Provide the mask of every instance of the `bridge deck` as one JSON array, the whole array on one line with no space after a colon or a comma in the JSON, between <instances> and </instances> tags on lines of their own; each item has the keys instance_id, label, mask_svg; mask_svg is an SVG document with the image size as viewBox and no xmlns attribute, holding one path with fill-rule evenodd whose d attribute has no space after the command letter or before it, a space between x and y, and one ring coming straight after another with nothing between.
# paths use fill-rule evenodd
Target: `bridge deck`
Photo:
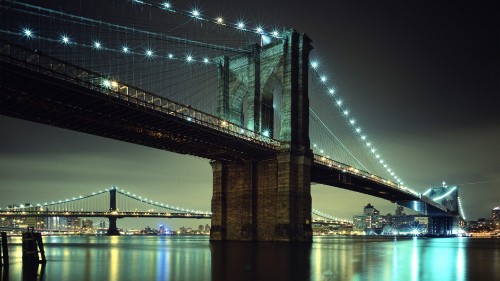
<instances>
[{"instance_id":1,"label":"bridge deck","mask_svg":"<svg viewBox=\"0 0 500 281\"><path fill-rule=\"evenodd\" d=\"M260 136L252 135L247 138L241 136L248 132L241 128L241 135L235 134L234 129L224 128L234 125L207 114L202 114L203 118L197 119L201 114L187 107L183 108L178 106L173 110L154 104L169 103L163 98L140 90L140 95L125 95L117 91L102 89L98 82L90 83L85 79L78 80L79 76L98 75L49 57L42 65L39 54L30 54L37 58L30 61L13 57L4 51L0 56L0 114L63 128L179 153L193 155L208 159L230 161L266 157L275 153L277 146L265 141L259 141ZM64 69L58 71L54 68ZM213 124L219 122L220 126ZM210 117L210 122L205 121Z\"/></svg>"},{"instance_id":2,"label":"bridge deck","mask_svg":"<svg viewBox=\"0 0 500 281\"><path fill-rule=\"evenodd\" d=\"M386 199L392 202L407 200L419 200L418 196L414 195L403 189L397 188L385 183L383 179L362 175L360 172L359 174L345 171L336 167L332 167L318 161L315 161L311 170L311 182L337 187L375 196L381 198Z\"/></svg>"}]
</instances>

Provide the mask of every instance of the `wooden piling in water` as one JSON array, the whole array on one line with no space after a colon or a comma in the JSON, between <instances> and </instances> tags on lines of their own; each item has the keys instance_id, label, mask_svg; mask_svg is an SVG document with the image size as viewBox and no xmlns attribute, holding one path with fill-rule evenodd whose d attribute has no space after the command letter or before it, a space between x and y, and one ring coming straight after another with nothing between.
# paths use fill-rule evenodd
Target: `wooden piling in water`
<instances>
[{"instance_id":1,"label":"wooden piling in water","mask_svg":"<svg viewBox=\"0 0 500 281\"><path fill-rule=\"evenodd\" d=\"M1 242L2 246L2 250L0 253L0 265L7 267L9 266L9 257L7 245L7 236L6 232L0 232Z\"/></svg>"},{"instance_id":2,"label":"wooden piling in water","mask_svg":"<svg viewBox=\"0 0 500 281\"><path fill-rule=\"evenodd\" d=\"M41 233L37 232L39 233L34 233L34 237L40 254L40 258L41 258L40 262L45 263L46 261L45 253L44 248L42 237Z\"/></svg>"},{"instance_id":3,"label":"wooden piling in water","mask_svg":"<svg viewBox=\"0 0 500 281\"><path fill-rule=\"evenodd\" d=\"M32 264L45 263L46 261L45 253L41 233L34 233L33 228L29 228L28 230L22 233L22 241L23 263L28 264ZM42 255L40 260L39 253Z\"/></svg>"}]
</instances>

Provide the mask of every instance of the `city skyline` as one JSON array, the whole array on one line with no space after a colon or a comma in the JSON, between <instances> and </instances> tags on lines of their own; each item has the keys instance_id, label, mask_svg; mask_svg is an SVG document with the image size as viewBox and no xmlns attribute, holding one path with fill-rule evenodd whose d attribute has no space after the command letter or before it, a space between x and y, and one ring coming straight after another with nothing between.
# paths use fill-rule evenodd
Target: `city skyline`
<instances>
[{"instance_id":1,"label":"city skyline","mask_svg":"<svg viewBox=\"0 0 500 281\"><path fill-rule=\"evenodd\" d=\"M321 61L336 82L338 90L356 112L386 158L413 189L422 193L430 187L440 186L442 181L459 186L467 218L488 217L493 207L500 205L500 173L496 161L500 154L497 144L500 139L499 84L499 36L498 12L493 1L479 4L456 1L444 3L420 2L400 3L396 2L374 3L368 1L361 4L284 1L242 3L236 7L227 7L222 0L201 7L203 11L214 16L221 12L234 15L244 14L252 21L264 20L267 25L292 27L311 36L314 46L322 56ZM115 186L148 196L155 196L157 201L194 209L209 210L212 191L212 174L208 160L167 152L0 116L0 188L2 193L0 207L35 200L54 200ZM341 218L351 218L360 207L369 203L376 206L382 213L395 212L394 204L381 199L337 188L312 185L313 208ZM171 221L177 225L189 225L183 221Z\"/></svg>"}]
</instances>

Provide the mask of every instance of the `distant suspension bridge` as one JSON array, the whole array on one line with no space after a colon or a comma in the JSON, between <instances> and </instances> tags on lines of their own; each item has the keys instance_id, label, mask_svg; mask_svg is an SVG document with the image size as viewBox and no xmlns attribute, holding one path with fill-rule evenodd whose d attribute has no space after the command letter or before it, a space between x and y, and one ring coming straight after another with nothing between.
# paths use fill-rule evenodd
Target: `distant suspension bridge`
<instances>
[{"instance_id":1,"label":"distant suspension bridge","mask_svg":"<svg viewBox=\"0 0 500 281\"><path fill-rule=\"evenodd\" d=\"M77 197L68 198L61 200L33 204L29 203L10 205L5 208L0 208L0 217L8 217L12 218L23 217L104 217L110 220L108 234L117 234L116 220L120 218L132 217L137 218L180 218L203 219L210 219L213 214L209 211L205 211L189 209L162 203L135 194L116 187L97 191L87 195L81 195ZM311 214L316 217L312 223L342 225L350 225L352 222L329 215L317 210L313 210Z\"/></svg>"}]
</instances>

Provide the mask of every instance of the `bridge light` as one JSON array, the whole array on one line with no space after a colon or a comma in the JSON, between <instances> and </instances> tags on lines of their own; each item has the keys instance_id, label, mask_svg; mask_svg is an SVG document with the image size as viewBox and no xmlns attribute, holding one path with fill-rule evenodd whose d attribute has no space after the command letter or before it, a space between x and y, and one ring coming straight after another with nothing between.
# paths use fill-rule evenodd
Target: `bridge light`
<instances>
[{"instance_id":1,"label":"bridge light","mask_svg":"<svg viewBox=\"0 0 500 281\"><path fill-rule=\"evenodd\" d=\"M264 130L262 134L264 135L262 136L269 137L270 135L270 131L268 130Z\"/></svg>"},{"instance_id":2,"label":"bridge light","mask_svg":"<svg viewBox=\"0 0 500 281\"><path fill-rule=\"evenodd\" d=\"M221 26L224 22L223 18L221 17L217 17L216 19L216 23L219 24L221 24Z\"/></svg>"},{"instance_id":3,"label":"bridge light","mask_svg":"<svg viewBox=\"0 0 500 281\"><path fill-rule=\"evenodd\" d=\"M329 92L331 95L335 94L335 89L331 88L330 87Z\"/></svg>"},{"instance_id":4,"label":"bridge light","mask_svg":"<svg viewBox=\"0 0 500 281\"><path fill-rule=\"evenodd\" d=\"M379 156L381 155L377 154L374 156L378 159L381 157Z\"/></svg>"},{"instance_id":5,"label":"bridge light","mask_svg":"<svg viewBox=\"0 0 500 281\"><path fill-rule=\"evenodd\" d=\"M349 115L349 111L348 110L344 110L346 111L343 111L344 115L348 116Z\"/></svg>"},{"instance_id":6,"label":"bridge light","mask_svg":"<svg viewBox=\"0 0 500 281\"><path fill-rule=\"evenodd\" d=\"M163 8L166 10L170 10L172 7L171 3L169 2L166 2L162 3Z\"/></svg>"},{"instance_id":7,"label":"bridge light","mask_svg":"<svg viewBox=\"0 0 500 281\"><path fill-rule=\"evenodd\" d=\"M189 56L186 56L186 61L188 62L192 62L193 61L193 57L191 55L187 55Z\"/></svg>"},{"instance_id":8,"label":"bridge light","mask_svg":"<svg viewBox=\"0 0 500 281\"><path fill-rule=\"evenodd\" d=\"M342 100L337 100L336 103L339 107L340 106L342 105Z\"/></svg>"},{"instance_id":9,"label":"bridge light","mask_svg":"<svg viewBox=\"0 0 500 281\"><path fill-rule=\"evenodd\" d=\"M200 16L200 12L196 9L195 9L191 11L192 16L196 18L199 18Z\"/></svg>"},{"instance_id":10,"label":"bridge light","mask_svg":"<svg viewBox=\"0 0 500 281\"><path fill-rule=\"evenodd\" d=\"M34 37L34 34L32 30L28 28L23 28L22 32L24 37L30 38Z\"/></svg>"},{"instance_id":11,"label":"bridge light","mask_svg":"<svg viewBox=\"0 0 500 281\"><path fill-rule=\"evenodd\" d=\"M243 21L239 21L237 24L237 28L241 30L243 30L245 27L245 23Z\"/></svg>"},{"instance_id":12,"label":"bridge light","mask_svg":"<svg viewBox=\"0 0 500 281\"><path fill-rule=\"evenodd\" d=\"M371 151L373 153L375 153L376 149L375 148L371 148L370 152Z\"/></svg>"},{"instance_id":13,"label":"bridge light","mask_svg":"<svg viewBox=\"0 0 500 281\"><path fill-rule=\"evenodd\" d=\"M316 69L319 65L320 64L316 61L312 61L311 63L311 67L314 69Z\"/></svg>"},{"instance_id":14,"label":"bridge light","mask_svg":"<svg viewBox=\"0 0 500 281\"><path fill-rule=\"evenodd\" d=\"M321 76L320 78L322 82L326 82L327 81L327 77L325 76Z\"/></svg>"},{"instance_id":15,"label":"bridge light","mask_svg":"<svg viewBox=\"0 0 500 281\"><path fill-rule=\"evenodd\" d=\"M70 42L70 40L68 36L64 35L62 35L61 38L61 42L64 44L69 44Z\"/></svg>"},{"instance_id":16,"label":"bridge light","mask_svg":"<svg viewBox=\"0 0 500 281\"><path fill-rule=\"evenodd\" d=\"M354 125L356 122L356 120L352 119L349 120L350 124Z\"/></svg>"},{"instance_id":17,"label":"bridge light","mask_svg":"<svg viewBox=\"0 0 500 281\"><path fill-rule=\"evenodd\" d=\"M255 30L258 34L262 34L263 32L263 28L261 26L257 26Z\"/></svg>"},{"instance_id":18,"label":"bridge light","mask_svg":"<svg viewBox=\"0 0 500 281\"><path fill-rule=\"evenodd\" d=\"M103 79L102 84L103 87L107 88L111 88L111 81L107 79Z\"/></svg>"},{"instance_id":19,"label":"bridge light","mask_svg":"<svg viewBox=\"0 0 500 281\"><path fill-rule=\"evenodd\" d=\"M384 163L384 160L382 159L378 161L382 164Z\"/></svg>"},{"instance_id":20,"label":"bridge light","mask_svg":"<svg viewBox=\"0 0 500 281\"><path fill-rule=\"evenodd\" d=\"M279 32L277 30L273 30L275 31L272 31L271 35L272 33L272 36L277 37L279 36Z\"/></svg>"},{"instance_id":21,"label":"bridge light","mask_svg":"<svg viewBox=\"0 0 500 281\"><path fill-rule=\"evenodd\" d=\"M122 47L122 52L125 53L129 53L130 51L129 47L125 46Z\"/></svg>"},{"instance_id":22,"label":"bridge light","mask_svg":"<svg viewBox=\"0 0 500 281\"><path fill-rule=\"evenodd\" d=\"M357 127L359 128L356 128L356 132L359 133L361 132L361 128Z\"/></svg>"},{"instance_id":23,"label":"bridge light","mask_svg":"<svg viewBox=\"0 0 500 281\"><path fill-rule=\"evenodd\" d=\"M209 59L208 58L204 58L203 61L205 63L209 63Z\"/></svg>"},{"instance_id":24,"label":"bridge light","mask_svg":"<svg viewBox=\"0 0 500 281\"><path fill-rule=\"evenodd\" d=\"M145 52L145 55L150 58L151 57L155 54L154 53L151 49L147 49Z\"/></svg>"},{"instance_id":25,"label":"bridge light","mask_svg":"<svg viewBox=\"0 0 500 281\"><path fill-rule=\"evenodd\" d=\"M93 47L96 49L101 49L102 45L102 43L98 41L94 41L93 43Z\"/></svg>"},{"instance_id":26,"label":"bridge light","mask_svg":"<svg viewBox=\"0 0 500 281\"><path fill-rule=\"evenodd\" d=\"M365 140L367 137L364 135L362 135L361 138L363 140Z\"/></svg>"},{"instance_id":27,"label":"bridge light","mask_svg":"<svg viewBox=\"0 0 500 281\"><path fill-rule=\"evenodd\" d=\"M169 53L168 56L169 59L173 59L174 57L175 56L171 53Z\"/></svg>"}]
</instances>

